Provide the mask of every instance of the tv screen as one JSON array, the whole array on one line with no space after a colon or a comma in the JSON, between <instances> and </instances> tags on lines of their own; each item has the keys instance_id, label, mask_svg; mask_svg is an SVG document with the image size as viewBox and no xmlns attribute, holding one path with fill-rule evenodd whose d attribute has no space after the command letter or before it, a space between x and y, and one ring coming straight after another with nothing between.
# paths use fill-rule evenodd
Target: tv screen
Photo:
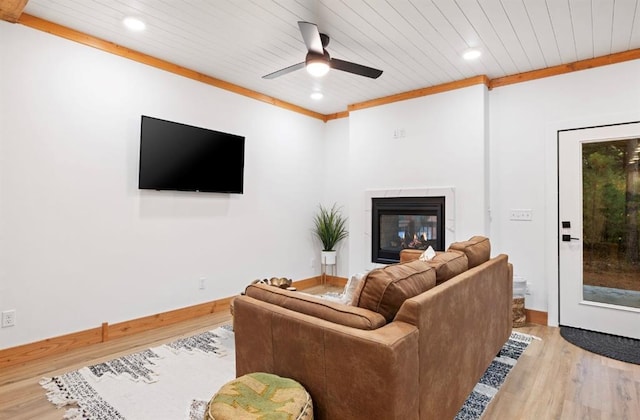
<instances>
[{"instance_id":1,"label":"tv screen","mask_svg":"<svg viewBox=\"0 0 640 420\"><path fill-rule=\"evenodd\" d=\"M164 120L143 115L141 121L139 180L139 188L143 189L235 193L243 194L244 151L245 137Z\"/></svg>"}]
</instances>

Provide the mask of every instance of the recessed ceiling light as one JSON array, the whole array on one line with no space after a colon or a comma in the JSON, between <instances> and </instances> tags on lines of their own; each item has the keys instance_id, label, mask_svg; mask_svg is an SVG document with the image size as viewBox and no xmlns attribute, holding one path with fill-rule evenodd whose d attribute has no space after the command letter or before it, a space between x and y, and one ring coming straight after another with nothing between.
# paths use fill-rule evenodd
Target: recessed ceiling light
<instances>
[{"instance_id":1,"label":"recessed ceiling light","mask_svg":"<svg viewBox=\"0 0 640 420\"><path fill-rule=\"evenodd\" d=\"M323 98L323 93L318 91L314 91L316 92L311 93L310 97L315 100L319 100Z\"/></svg>"},{"instance_id":2,"label":"recessed ceiling light","mask_svg":"<svg viewBox=\"0 0 640 420\"><path fill-rule=\"evenodd\" d=\"M145 29L146 27L145 23L139 19L132 17L125 17L127 18L123 19L123 24L129 29L133 31L141 31Z\"/></svg>"},{"instance_id":3,"label":"recessed ceiling light","mask_svg":"<svg viewBox=\"0 0 640 420\"><path fill-rule=\"evenodd\" d=\"M463 53L463 58L466 60L473 60L479 58L482 54L480 50L475 48L470 48Z\"/></svg>"}]
</instances>

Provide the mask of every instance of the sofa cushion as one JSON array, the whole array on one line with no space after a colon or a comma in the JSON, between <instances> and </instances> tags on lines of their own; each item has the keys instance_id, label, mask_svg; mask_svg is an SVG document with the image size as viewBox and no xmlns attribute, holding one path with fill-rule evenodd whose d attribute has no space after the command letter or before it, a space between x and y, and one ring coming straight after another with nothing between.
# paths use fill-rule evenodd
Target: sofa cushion
<instances>
[{"instance_id":1,"label":"sofa cushion","mask_svg":"<svg viewBox=\"0 0 640 420\"><path fill-rule=\"evenodd\" d=\"M482 236L474 236L467 241L459 242L455 242L451 244L447 251L459 251L465 253L468 259L468 268L472 268L481 264L489 260L491 249L489 238Z\"/></svg>"},{"instance_id":2,"label":"sofa cushion","mask_svg":"<svg viewBox=\"0 0 640 420\"><path fill-rule=\"evenodd\" d=\"M436 271L426 262L417 260L411 262L395 264L370 271L362 281L359 293L354 298L354 305L359 307L368 309L379 313L389 322L394 318L397 312L406 299L416 296L434 287L436 283Z\"/></svg>"},{"instance_id":3,"label":"sofa cushion","mask_svg":"<svg viewBox=\"0 0 640 420\"><path fill-rule=\"evenodd\" d=\"M245 293L247 296L285 308L319 318L338 324L364 330L373 330L385 325L386 321L384 317L378 313L363 308L359 308L325 300L315 296L293 291L286 290L263 284L255 284L247 287Z\"/></svg>"},{"instance_id":4,"label":"sofa cushion","mask_svg":"<svg viewBox=\"0 0 640 420\"><path fill-rule=\"evenodd\" d=\"M455 251L449 251L445 252L438 252L434 258L427 262L430 266L434 268L436 272L436 284L440 284L462 273L468 269L468 259L465 253Z\"/></svg>"}]
</instances>

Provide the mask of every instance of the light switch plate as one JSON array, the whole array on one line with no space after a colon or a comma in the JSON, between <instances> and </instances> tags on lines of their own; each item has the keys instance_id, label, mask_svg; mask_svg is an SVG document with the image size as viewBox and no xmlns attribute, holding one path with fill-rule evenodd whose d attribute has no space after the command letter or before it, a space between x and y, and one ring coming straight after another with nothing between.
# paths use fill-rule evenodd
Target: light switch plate
<instances>
[{"instance_id":1,"label":"light switch plate","mask_svg":"<svg viewBox=\"0 0 640 420\"><path fill-rule=\"evenodd\" d=\"M530 209L511 209L510 212L510 220L519 221L531 221L532 219L532 210Z\"/></svg>"}]
</instances>

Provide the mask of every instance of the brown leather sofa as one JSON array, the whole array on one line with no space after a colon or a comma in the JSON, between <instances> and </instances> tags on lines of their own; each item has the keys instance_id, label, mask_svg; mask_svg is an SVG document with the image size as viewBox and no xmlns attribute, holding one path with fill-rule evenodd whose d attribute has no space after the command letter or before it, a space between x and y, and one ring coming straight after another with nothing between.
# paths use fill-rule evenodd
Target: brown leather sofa
<instances>
[{"instance_id":1,"label":"brown leather sofa","mask_svg":"<svg viewBox=\"0 0 640 420\"><path fill-rule=\"evenodd\" d=\"M428 263L417 260L421 252L403 251L400 263L370 271L362 280L351 305L327 301L317 297L264 285L250 285L234 302L234 323L236 346L236 376L258 371L273 373L295 379L307 389L313 398L315 418L336 420L369 419L450 419L454 417L485 370L511 333L512 269L505 254L489 259L490 245L488 238L477 236L465 242L455 243Z\"/></svg>"}]
</instances>

